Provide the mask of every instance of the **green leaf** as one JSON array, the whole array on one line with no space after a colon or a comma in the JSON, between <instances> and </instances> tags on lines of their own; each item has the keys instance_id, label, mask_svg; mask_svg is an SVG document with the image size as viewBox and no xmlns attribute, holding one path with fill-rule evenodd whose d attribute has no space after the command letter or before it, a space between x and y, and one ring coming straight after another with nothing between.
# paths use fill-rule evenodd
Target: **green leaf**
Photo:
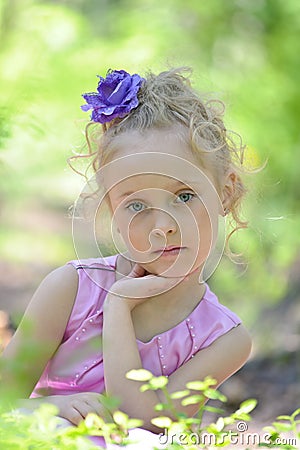
<instances>
[{"instance_id":1,"label":"green leaf","mask_svg":"<svg viewBox=\"0 0 300 450\"><path fill-rule=\"evenodd\" d=\"M160 411L168 409L169 405L165 403L160 403L156 404L154 408L156 411Z\"/></svg>"},{"instance_id":2,"label":"green leaf","mask_svg":"<svg viewBox=\"0 0 300 450\"><path fill-rule=\"evenodd\" d=\"M217 434L219 433L219 431L215 423L213 423L209 424L206 428L206 431L210 433Z\"/></svg>"},{"instance_id":3,"label":"green leaf","mask_svg":"<svg viewBox=\"0 0 300 450\"><path fill-rule=\"evenodd\" d=\"M277 422L273 422L273 426L275 427L277 431L285 432L286 431L290 431L292 429L292 425L289 423Z\"/></svg>"},{"instance_id":4,"label":"green leaf","mask_svg":"<svg viewBox=\"0 0 300 450\"><path fill-rule=\"evenodd\" d=\"M184 421L184 424L190 426L188 425L192 425L194 424L199 425L201 422L201 420L195 417L187 417L187 415L185 414L180 414L180 418L181 416Z\"/></svg>"},{"instance_id":5,"label":"green leaf","mask_svg":"<svg viewBox=\"0 0 300 450\"><path fill-rule=\"evenodd\" d=\"M231 425L231 424L235 423L235 419L233 417L229 416L230 417L225 417L223 418L224 420L225 425L228 426L226 425Z\"/></svg>"},{"instance_id":6,"label":"green leaf","mask_svg":"<svg viewBox=\"0 0 300 450\"><path fill-rule=\"evenodd\" d=\"M226 402L227 400L226 396L222 394L222 393L217 390L209 388L205 390L204 395L210 399L217 399L223 402Z\"/></svg>"},{"instance_id":7,"label":"green leaf","mask_svg":"<svg viewBox=\"0 0 300 450\"><path fill-rule=\"evenodd\" d=\"M237 420L245 421L246 422L251 420L251 419L250 415L249 415L245 413L239 412L241 411L236 411L236 412L232 414L232 418L233 417Z\"/></svg>"},{"instance_id":8,"label":"green leaf","mask_svg":"<svg viewBox=\"0 0 300 450\"><path fill-rule=\"evenodd\" d=\"M150 390L153 388L149 385L151 384L145 384L141 386L139 390L141 391L139 392L144 392L148 390Z\"/></svg>"},{"instance_id":9,"label":"green leaf","mask_svg":"<svg viewBox=\"0 0 300 450\"><path fill-rule=\"evenodd\" d=\"M190 405L192 404L196 404L202 402L204 398L202 395L192 395L182 400L181 404L184 406Z\"/></svg>"},{"instance_id":10,"label":"green leaf","mask_svg":"<svg viewBox=\"0 0 300 450\"><path fill-rule=\"evenodd\" d=\"M170 395L171 398L174 399L179 399L184 397L190 394L190 391L188 390L181 390L183 391L178 391L171 394Z\"/></svg>"},{"instance_id":11,"label":"green leaf","mask_svg":"<svg viewBox=\"0 0 300 450\"><path fill-rule=\"evenodd\" d=\"M126 373L126 378L137 381L148 381L152 379L153 378L153 374L149 371L145 369L138 369L134 370L130 370L130 371Z\"/></svg>"},{"instance_id":12,"label":"green leaf","mask_svg":"<svg viewBox=\"0 0 300 450\"><path fill-rule=\"evenodd\" d=\"M143 421L139 419L129 419L127 423L127 427L130 428L135 428L139 427L143 425Z\"/></svg>"},{"instance_id":13,"label":"green leaf","mask_svg":"<svg viewBox=\"0 0 300 450\"><path fill-rule=\"evenodd\" d=\"M205 405L204 407L203 405L203 409L206 411L214 413L220 414L224 413L224 410L220 408L214 407L209 405ZM233 419L232 419L233 421L235 420Z\"/></svg>"},{"instance_id":14,"label":"green leaf","mask_svg":"<svg viewBox=\"0 0 300 450\"><path fill-rule=\"evenodd\" d=\"M169 428L172 424L172 420L168 417L164 416L160 416L160 417L153 418L151 421L154 425L160 428Z\"/></svg>"},{"instance_id":15,"label":"green leaf","mask_svg":"<svg viewBox=\"0 0 300 450\"><path fill-rule=\"evenodd\" d=\"M155 390L160 389L164 387L168 384L168 378L164 376L160 376L158 377L154 377L149 381L149 385L150 385L152 390Z\"/></svg>"},{"instance_id":16,"label":"green leaf","mask_svg":"<svg viewBox=\"0 0 300 450\"><path fill-rule=\"evenodd\" d=\"M270 435L269 437L271 442L274 443L280 436L279 432L275 431L271 432L270 431Z\"/></svg>"},{"instance_id":17,"label":"green leaf","mask_svg":"<svg viewBox=\"0 0 300 450\"><path fill-rule=\"evenodd\" d=\"M88 429L89 428L102 428L104 421L101 417L94 413L88 413L84 421Z\"/></svg>"},{"instance_id":18,"label":"green leaf","mask_svg":"<svg viewBox=\"0 0 300 450\"><path fill-rule=\"evenodd\" d=\"M295 410L291 416L291 418L294 420L299 414L300 416L300 408L296 409L298 410Z\"/></svg>"},{"instance_id":19,"label":"green leaf","mask_svg":"<svg viewBox=\"0 0 300 450\"><path fill-rule=\"evenodd\" d=\"M204 391L207 387L207 385L202 381L192 381L187 383L186 382L186 387L191 390L195 390Z\"/></svg>"},{"instance_id":20,"label":"green leaf","mask_svg":"<svg viewBox=\"0 0 300 450\"><path fill-rule=\"evenodd\" d=\"M255 399L249 399L241 403L240 407L238 410L239 413L250 413L255 408L257 404L257 400Z\"/></svg>"},{"instance_id":21,"label":"green leaf","mask_svg":"<svg viewBox=\"0 0 300 450\"><path fill-rule=\"evenodd\" d=\"M277 420L284 420L291 421L291 416L285 415L281 415L277 417Z\"/></svg>"},{"instance_id":22,"label":"green leaf","mask_svg":"<svg viewBox=\"0 0 300 450\"><path fill-rule=\"evenodd\" d=\"M206 378L202 381L193 381L186 383L186 387L189 389L194 390L204 391L216 385L217 383L218 382L214 379L210 377L204 377Z\"/></svg>"},{"instance_id":23,"label":"green leaf","mask_svg":"<svg viewBox=\"0 0 300 450\"><path fill-rule=\"evenodd\" d=\"M218 431L222 431L224 429L225 425L224 419L221 417L219 417L216 423L216 427Z\"/></svg>"},{"instance_id":24,"label":"green leaf","mask_svg":"<svg viewBox=\"0 0 300 450\"><path fill-rule=\"evenodd\" d=\"M113 413L113 418L116 424L122 427L126 428L128 423L128 419L129 419L128 415L124 413L121 411L117 411Z\"/></svg>"}]
</instances>

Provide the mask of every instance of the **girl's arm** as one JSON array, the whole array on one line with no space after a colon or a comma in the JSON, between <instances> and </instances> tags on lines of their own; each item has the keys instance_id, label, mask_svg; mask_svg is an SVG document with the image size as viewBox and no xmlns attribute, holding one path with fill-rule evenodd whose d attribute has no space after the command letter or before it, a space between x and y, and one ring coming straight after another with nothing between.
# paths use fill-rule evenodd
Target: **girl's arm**
<instances>
[{"instance_id":1,"label":"girl's arm","mask_svg":"<svg viewBox=\"0 0 300 450\"><path fill-rule=\"evenodd\" d=\"M28 306L17 330L2 355L2 385L12 389L16 397L28 397L41 375L48 361L52 356L61 342L73 305L76 296L78 279L77 274L73 267L66 265L55 270L46 276L34 294Z\"/></svg>"},{"instance_id":2,"label":"girl's arm","mask_svg":"<svg viewBox=\"0 0 300 450\"><path fill-rule=\"evenodd\" d=\"M175 371L169 378L168 389L170 393L184 389L186 384L190 381L203 380L207 375L217 380L216 388L243 366L248 359L252 348L252 342L249 333L241 323L214 341L212 344L196 353L193 358ZM195 415L198 409L197 405L190 405L183 407L180 400L175 401L177 410L185 413L189 416ZM195 392L197 395L199 392Z\"/></svg>"},{"instance_id":3,"label":"girl's arm","mask_svg":"<svg viewBox=\"0 0 300 450\"><path fill-rule=\"evenodd\" d=\"M154 416L154 407L160 400L156 392L150 391L141 394L139 390L141 383L127 379L126 374L129 370L142 368L142 364L136 341L135 333L131 313L135 306L144 301L148 297L171 287L176 284L176 280L151 275L145 276L145 270L140 266L136 264L127 276L114 283L106 298L103 311L104 315L102 340L105 384L107 394L118 398L121 403L120 408L133 418L141 418L144 423L143 427L153 431L159 431L149 422Z\"/></svg>"},{"instance_id":4,"label":"girl's arm","mask_svg":"<svg viewBox=\"0 0 300 450\"><path fill-rule=\"evenodd\" d=\"M144 423L143 427L152 431L150 420L154 416L153 414L155 405L160 401L156 392L150 391L141 394L139 390L141 383L127 379L125 374L132 369L139 369L143 367L138 349L130 310L122 299L108 296L105 300L103 330L103 354L105 385L107 394L116 397L120 400L120 409L127 413L130 417L142 419Z\"/></svg>"},{"instance_id":5,"label":"girl's arm","mask_svg":"<svg viewBox=\"0 0 300 450\"><path fill-rule=\"evenodd\" d=\"M153 408L157 403L165 401L163 394L159 391L148 391L141 393L139 389L142 383L136 381L128 380L125 375L129 370L143 368L138 350L131 315L131 307L129 302L109 294L105 303L103 337L104 369L107 392L112 395L120 398L121 402L120 408L129 415L143 420L145 428L151 431L158 432L157 428L151 423L151 419L157 415ZM218 385L239 369L248 358L251 348L251 340L244 326L240 325L218 339L207 348L200 351L189 361L173 373L169 378L168 389L170 393L184 389L187 382L203 379L209 375L216 379ZM182 406L180 400L175 402L177 410L192 416L197 412L197 405Z\"/></svg>"},{"instance_id":6,"label":"girl's arm","mask_svg":"<svg viewBox=\"0 0 300 450\"><path fill-rule=\"evenodd\" d=\"M43 281L35 293L16 332L2 354L0 370L0 397L2 401L6 398L9 403L14 399L17 405L32 411L43 403L52 403L58 408L60 416L77 425L90 412L96 413L107 419L109 415L101 403L101 395L93 392L70 395L58 395L29 399L28 398L41 375L47 363L61 343L74 302L77 293L78 277L75 269L70 264L57 269L49 274Z\"/></svg>"}]
</instances>

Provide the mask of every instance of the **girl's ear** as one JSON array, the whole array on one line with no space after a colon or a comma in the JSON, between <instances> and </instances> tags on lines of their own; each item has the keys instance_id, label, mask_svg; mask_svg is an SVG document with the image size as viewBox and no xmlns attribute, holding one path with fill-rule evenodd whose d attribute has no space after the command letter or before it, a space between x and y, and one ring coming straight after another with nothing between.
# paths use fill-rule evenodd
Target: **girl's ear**
<instances>
[{"instance_id":1,"label":"girl's ear","mask_svg":"<svg viewBox=\"0 0 300 450\"><path fill-rule=\"evenodd\" d=\"M227 215L230 211L236 188L237 178L238 178L236 173L232 172L230 172L226 177L222 192L222 197L223 215Z\"/></svg>"}]
</instances>

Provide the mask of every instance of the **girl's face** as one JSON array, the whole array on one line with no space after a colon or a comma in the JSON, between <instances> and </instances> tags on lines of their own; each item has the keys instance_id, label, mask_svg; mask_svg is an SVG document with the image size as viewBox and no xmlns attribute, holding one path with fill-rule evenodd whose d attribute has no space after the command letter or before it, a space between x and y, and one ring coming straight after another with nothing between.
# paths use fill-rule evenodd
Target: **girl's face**
<instances>
[{"instance_id":1,"label":"girl's face","mask_svg":"<svg viewBox=\"0 0 300 450\"><path fill-rule=\"evenodd\" d=\"M202 266L210 253L216 240L218 224L218 216L221 209L221 203L213 183L212 175L202 168L182 136L174 129L165 130L155 129L140 133L133 131L124 133L114 140L113 156L104 167L103 179L113 215L113 221L127 247L130 259L142 265L147 272L167 277L182 277Z\"/></svg>"}]
</instances>

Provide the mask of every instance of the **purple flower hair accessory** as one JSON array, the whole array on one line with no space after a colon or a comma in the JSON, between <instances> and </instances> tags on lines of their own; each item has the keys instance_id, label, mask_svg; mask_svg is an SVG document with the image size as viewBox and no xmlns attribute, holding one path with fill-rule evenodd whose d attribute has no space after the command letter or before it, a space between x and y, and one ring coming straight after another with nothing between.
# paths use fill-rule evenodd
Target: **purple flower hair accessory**
<instances>
[{"instance_id":1,"label":"purple flower hair accessory","mask_svg":"<svg viewBox=\"0 0 300 450\"><path fill-rule=\"evenodd\" d=\"M125 116L133 109L137 107L139 102L137 96L137 94L144 79L137 74L131 75L123 70L109 70L105 78L98 75L100 79L97 89L97 92L90 93L86 93L82 95L87 104L81 106L82 111L87 111L92 109L91 120L94 122L98 122L103 124L112 120L117 117L121 118Z\"/></svg>"}]
</instances>

